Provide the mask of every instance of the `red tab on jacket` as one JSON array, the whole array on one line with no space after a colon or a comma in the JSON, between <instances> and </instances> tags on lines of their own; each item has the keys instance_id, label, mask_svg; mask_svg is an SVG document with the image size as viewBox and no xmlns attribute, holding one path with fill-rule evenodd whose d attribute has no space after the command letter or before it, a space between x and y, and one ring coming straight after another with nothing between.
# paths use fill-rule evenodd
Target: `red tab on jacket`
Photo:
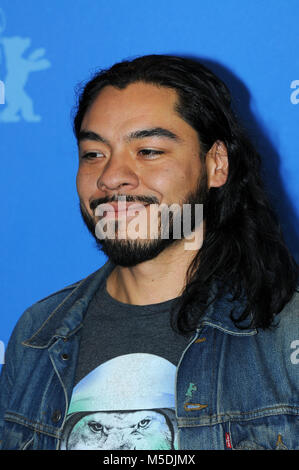
<instances>
[{"instance_id":1,"label":"red tab on jacket","mask_svg":"<svg viewBox=\"0 0 299 470\"><path fill-rule=\"evenodd\" d=\"M226 447L230 449L232 448L230 435L227 431L225 434L225 437Z\"/></svg>"}]
</instances>

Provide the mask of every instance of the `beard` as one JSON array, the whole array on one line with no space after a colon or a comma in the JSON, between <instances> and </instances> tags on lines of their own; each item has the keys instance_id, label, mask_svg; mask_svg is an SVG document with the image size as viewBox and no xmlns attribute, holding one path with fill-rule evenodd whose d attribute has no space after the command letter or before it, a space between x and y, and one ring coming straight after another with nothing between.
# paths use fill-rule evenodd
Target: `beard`
<instances>
[{"instance_id":1,"label":"beard","mask_svg":"<svg viewBox=\"0 0 299 470\"><path fill-rule=\"evenodd\" d=\"M188 193L180 204L181 208L180 212L175 215L170 210L167 231L167 238L164 238L165 228L161 223L161 215L159 218L159 223L158 238L141 240L143 239L116 238L118 237L101 239L96 236L96 223L81 201L79 206L82 218L87 228L95 239L97 248L101 251L116 265L124 267L131 267L154 258L167 248L181 242L181 238L179 239L174 236L174 225L178 216L181 224L181 234L184 233L185 237L194 231L200 221L196 221L195 210L196 204L204 204L208 199L207 176L205 172L201 177L195 190ZM144 196L132 196L126 195L126 202L140 202L146 204L159 204L156 198ZM190 205L190 221L189 230L187 234L183 224L182 209L184 204ZM100 204L108 203L118 199L116 198L103 198L92 201L90 206L93 211ZM112 223L115 223L117 233L118 221L113 219Z\"/></svg>"}]
</instances>

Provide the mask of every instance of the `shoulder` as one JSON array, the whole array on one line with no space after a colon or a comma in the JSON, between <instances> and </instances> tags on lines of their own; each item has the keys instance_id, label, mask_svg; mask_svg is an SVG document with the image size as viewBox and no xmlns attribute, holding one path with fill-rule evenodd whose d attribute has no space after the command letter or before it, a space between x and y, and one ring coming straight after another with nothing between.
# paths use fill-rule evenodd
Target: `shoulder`
<instances>
[{"instance_id":1,"label":"shoulder","mask_svg":"<svg viewBox=\"0 0 299 470\"><path fill-rule=\"evenodd\" d=\"M279 314L275 318L273 326L266 330L259 330L259 334L257 336L262 340L261 343L266 351L273 368L275 363L280 364L281 367L289 369L292 375L297 377L297 381L299 381L298 367L299 365L299 352L299 293L295 292L291 300L287 303Z\"/></svg>"},{"instance_id":2,"label":"shoulder","mask_svg":"<svg viewBox=\"0 0 299 470\"><path fill-rule=\"evenodd\" d=\"M290 333L298 332L299 320L299 292L297 289L293 295L289 302L285 305L281 312L277 315L275 323L279 326L281 331L290 331Z\"/></svg>"},{"instance_id":3,"label":"shoulder","mask_svg":"<svg viewBox=\"0 0 299 470\"><path fill-rule=\"evenodd\" d=\"M295 315L298 319L299 311L299 287L298 287L290 301L286 304L283 310L284 313L289 315L294 316Z\"/></svg>"},{"instance_id":4,"label":"shoulder","mask_svg":"<svg viewBox=\"0 0 299 470\"><path fill-rule=\"evenodd\" d=\"M43 324L54 309L55 309L66 300L68 296L72 294L82 281L82 280L72 283L52 293L45 297L38 300L27 308L20 316L15 326L12 334L10 340L19 344L30 336L33 331L38 329Z\"/></svg>"},{"instance_id":5,"label":"shoulder","mask_svg":"<svg viewBox=\"0 0 299 470\"><path fill-rule=\"evenodd\" d=\"M78 281L74 283L66 285L66 286L37 301L26 309L19 319L14 329L13 335L17 335L19 340L23 341L29 337L33 331L37 331L48 319L55 312L60 311L61 315L57 316L57 321L62 320L64 315L73 304L78 301L84 301L89 299L93 292L102 281L113 268L113 266L109 261L99 269Z\"/></svg>"}]
</instances>

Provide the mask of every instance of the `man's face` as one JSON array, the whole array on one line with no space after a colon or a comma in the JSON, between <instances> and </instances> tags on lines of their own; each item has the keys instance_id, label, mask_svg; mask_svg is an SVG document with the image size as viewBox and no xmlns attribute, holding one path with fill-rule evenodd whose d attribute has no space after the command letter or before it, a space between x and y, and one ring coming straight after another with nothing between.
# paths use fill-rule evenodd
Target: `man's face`
<instances>
[{"instance_id":1,"label":"man's face","mask_svg":"<svg viewBox=\"0 0 299 470\"><path fill-rule=\"evenodd\" d=\"M152 239L150 235L150 205L190 204L203 203L207 192L206 177L206 170L200 159L200 145L197 132L179 116L175 109L178 97L174 89L138 82L132 84L121 90L110 86L105 87L87 111L82 122L79 143L79 167L77 177L77 188L79 196L81 213L87 226L96 239L99 246L114 263L124 266L131 266L155 257L171 244L183 241L171 238L161 238L161 222L160 218L158 239ZM111 213L103 213L109 216L107 227L113 227L115 236L99 240L95 235L95 227L100 219L95 210L100 204L116 202L118 196L126 196L126 202L143 204L149 229L145 238L130 239L129 235L122 239L117 236L120 226L122 216L127 215L125 222L126 228L134 217L127 212Z\"/></svg>"}]
</instances>

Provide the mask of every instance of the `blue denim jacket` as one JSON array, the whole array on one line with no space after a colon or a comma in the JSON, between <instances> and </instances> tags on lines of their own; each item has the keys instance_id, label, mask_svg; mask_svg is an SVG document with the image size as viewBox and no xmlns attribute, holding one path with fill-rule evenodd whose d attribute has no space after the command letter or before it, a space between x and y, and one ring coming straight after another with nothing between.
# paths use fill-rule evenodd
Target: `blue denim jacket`
<instances>
[{"instance_id":1,"label":"blue denim jacket","mask_svg":"<svg viewBox=\"0 0 299 470\"><path fill-rule=\"evenodd\" d=\"M213 303L201 320L195 335L183 353L177 368L176 385L176 411L179 429L179 448L184 450L199 449L213 450L234 449L299 449L299 427L298 423L299 407L299 338L298 317L299 297L296 293L292 300L278 316L279 326L273 330L237 329L229 318L230 304L225 297ZM83 280L56 293L36 303L26 311L17 323L6 350L6 362L2 370L0 382L0 449L58 449L71 396L79 348L80 332L85 311L93 295L115 266L108 261L103 267Z\"/></svg>"}]
</instances>

